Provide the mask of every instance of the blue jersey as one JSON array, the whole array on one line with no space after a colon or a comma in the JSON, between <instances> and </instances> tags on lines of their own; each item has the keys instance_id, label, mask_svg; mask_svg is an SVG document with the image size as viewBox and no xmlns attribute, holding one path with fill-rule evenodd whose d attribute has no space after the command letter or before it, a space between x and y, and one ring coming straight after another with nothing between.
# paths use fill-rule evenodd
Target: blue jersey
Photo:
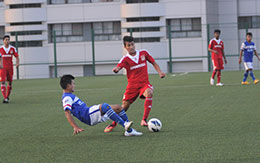
<instances>
[{"instance_id":1,"label":"blue jersey","mask_svg":"<svg viewBox=\"0 0 260 163\"><path fill-rule=\"evenodd\" d=\"M89 107L81 100L75 95L71 93L64 93L62 97L63 109L65 110L63 111L70 110L72 114L82 122L87 124L90 125Z\"/></svg>"},{"instance_id":2,"label":"blue jersey","mask_svg":"<svg viewBox=\"0 0 260 163\"><path fill-rule=\"evenodd\" d=\"M255 49L256 51L256 47L254 43L255 42L250 42L250 43L246 41L247 42L242 43L241 48L242 51L243 49L244 53L244 62L253 62L253 57Z\"/></svg>"}]
</instances>

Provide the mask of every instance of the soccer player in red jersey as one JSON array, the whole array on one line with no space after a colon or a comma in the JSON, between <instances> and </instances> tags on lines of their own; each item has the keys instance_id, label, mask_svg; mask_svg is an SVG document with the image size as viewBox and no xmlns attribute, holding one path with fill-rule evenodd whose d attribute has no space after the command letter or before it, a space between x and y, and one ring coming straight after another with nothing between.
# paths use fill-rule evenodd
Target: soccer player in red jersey
<instances>
[{"instance_id":1,"label":"soccer player in red jersey","mask_svg":"<svg viewBox=\"0 0 260 163\"><path fill-rule=\"evenodd\" d=\"M217 75L217 82L216 86L222 86L224 85L220 82L221 80L221 70L225 69L224 68L224 66L223 57L226 65L227 63L227 61L224 52L224 44L222 40L220 39L220 35L221 31L219 30L215 30L214 33L215 38L210 41L208 49L212 54L211 57L212 57L213 69L214 69L212 75L210 79L210 84L213 85L214 85L214 80L216 73Z\"/></svg>"},{"instance_id":2,"label":"soccer player in red jersey","mask_svg":"<svg viewBox=\"0 0 260 163\"><path fill-rule=\"evenodd\" d=\"M11 93L12 88L13 72L13 63L12 59L14 55L16 58L16 67L20 66L19 65L19 57L15 47L11 46L10 43L10 37L9 35L5 35L3 38L4 45L1 47L0 48L1 61L0 72L1 90L2 94L4 98L3 103L9 103L9 97ZM8 85L6 90L6 86L5 82L8 81Z\"/></svg>"},{"instance_id":3,"label":"soccer player in red jersey","mask_svg":"<svg viewBox=\"0 0 260 163\"><path fill-rule=\"evenodd\" d=\"M163 78L166 76L161 70L159 66L155 61L153 57L145 50L141 50L139 51L135 49L135 45L133 37L129 36L125 36L123 39L125 49L127 50L128 54L122 58L118 64L114 69L113 67L113 72L117 73L123 68L125 68L127 72L128 84L123 98L122 105L122 106L126 112L127 111L131 104L136 100L138 96L142 99L145 99L144 106L144 110L143 117L141 121L141 126L147 126L147 119L149 114L152 107L153 88L149 81L147 67L147 61L153 65L154 69L158 72L160 77ZM114 121L113 123L105 128L104 132L108 132L112 131L116 124Z\"/></svg>"}]
</instances>

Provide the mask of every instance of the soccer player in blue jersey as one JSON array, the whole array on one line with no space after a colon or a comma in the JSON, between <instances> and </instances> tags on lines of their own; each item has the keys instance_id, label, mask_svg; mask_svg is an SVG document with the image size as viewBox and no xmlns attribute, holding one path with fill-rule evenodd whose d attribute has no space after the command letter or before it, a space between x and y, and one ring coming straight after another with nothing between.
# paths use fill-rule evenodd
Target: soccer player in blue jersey
<instances>
[{"instance_id":1,"label":"soccer player in blue jersey","mask_svg":"<svg viewBox=\"0 0 260 163\"><path fill-rule=\"evenodd\" d=\"M255 78L254 74L253 73L253 57L254 53L255 55L258 59L260 62L260 59L256 51L256 47L254 42L252 42L252 33L248 32L246 36L246 41L242 43L241 47L239 60L239 64L241 64L242 60L242 56L244 52L244 62L245 70L246 70L244 74L244 78L241 84L243 85L247 85L250 84L250 83L246 81L249 73L255 83L253 84L258 84L259 82L259 80Z\"/></svg>"},{"instance_id":2,"label":"soccer player in blue jersey","mask_svg":"<svg viewBox=\"0 0 260 163\"><path fill-rule=\"evenodd\" d=\"M128 118L125 112L120 105L110 105L105 103L88 107L86 104L75 95L73 94L75 87L75 83L74 79L76 79L71 75L63 75L60 80L60 86L61 86L63 90L63 94L62 98L63 108L65 112L65 115L68 121L73 128L74 130L73 134L75 135L85 130L81 128L75 123L75 122L72 116L72 115L78 119L82 122L88 125L92 126L110 119L119 123L125 130L124 136L139 136L143 134L131 128L133 122L128 120Z\"/></svg>"}]
</instances>

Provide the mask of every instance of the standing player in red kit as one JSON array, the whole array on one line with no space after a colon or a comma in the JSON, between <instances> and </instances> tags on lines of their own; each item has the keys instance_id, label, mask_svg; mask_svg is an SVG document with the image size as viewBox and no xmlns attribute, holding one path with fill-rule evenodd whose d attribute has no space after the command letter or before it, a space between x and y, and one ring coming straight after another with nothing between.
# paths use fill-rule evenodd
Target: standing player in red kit
<instances>
[{"instance_id":1,"label":"standing player in red kit","mask_svg":"<svg viewBox=\"0 0 260 163\"><path fill-rule=\"evenodd\" d=\"M14 47L10 45L10 37L9 35L5 35L3 38L4 45L1 47L0 48L0 59L1 63L0 70L1 91L4 98L3 103L9 103L9 97L11 93L12 88L13 72L13 64L12 59L14 55L16 58L16 67L20 66L19 65L19 59L18 54L15 47ZM6 86L5 82L8 81L8 85L6 90Z\"/></svg>"},{"instance_id":2,"label":"standing player in red kit","mask_svg":"<svg viewBox=\"0 0 260 163\"><path fill-rule=\"evenodd\" d=\"M118 67L113 68L113 72L117 73L123 68L125 68L127 72L128 84L126 90L124 94L122 105L122 106L126 112L127 111L131 104L136 100L138 96L143 99L145 99L144 106L144 112L143 117L141 121L141 126L147 126L147 119L149 114L152 107L153 88L149 81L148 74L147 65L147 61L153 65L154 69L158 72L160 77L163 78L165 77L165 73L162 72L159 66L155 61L153 57L145 50L141 50L139 51L135 49L135 45L133 37L129 36L125 36L123 39L125 49L127 50L128 54L121 59L117 66ZM104 132L111 132L116 125L117 125L115 121L113 123L105 128Z\"/></svg>"},{"instance_id":3,"label":"standing player in red kit","mask_svg":"<svg viewBox=\"0 0 260 163\"><path fill-rule=\"evenodd\" d=\"M215 30L214 34L215 38L210 41L208 49L212 54L211 57L212 57L213 69L214 69L212 75L210 79L210 84L213 85L214 85L214 80L216 73L217 75L217 82L216 86L222 86L224 85L220 82L221 80L221 70L225 69L224 68L224 66L223 57L226 65L227 63L227 61L224 52L224 44L222 40L220 39L220 35L221 31L219 30Z\"/></svg>"}]
</instances>

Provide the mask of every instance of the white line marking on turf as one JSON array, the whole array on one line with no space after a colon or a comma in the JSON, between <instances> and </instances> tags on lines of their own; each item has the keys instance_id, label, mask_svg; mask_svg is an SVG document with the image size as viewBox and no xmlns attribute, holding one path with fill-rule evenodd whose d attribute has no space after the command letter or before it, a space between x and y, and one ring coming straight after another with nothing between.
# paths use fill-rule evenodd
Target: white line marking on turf
<instances>
[{"instance_id":1,"label":"white line marking on turf","mask_svg":"<svg viewBox=\"0 0 260 163\"><path fill-rule=\"evenodd\" d=\"M175 74L171 75L172 77L181 76L189 74L189 72L183 72L185 73Z\"/></svg>"}]
</instances>

